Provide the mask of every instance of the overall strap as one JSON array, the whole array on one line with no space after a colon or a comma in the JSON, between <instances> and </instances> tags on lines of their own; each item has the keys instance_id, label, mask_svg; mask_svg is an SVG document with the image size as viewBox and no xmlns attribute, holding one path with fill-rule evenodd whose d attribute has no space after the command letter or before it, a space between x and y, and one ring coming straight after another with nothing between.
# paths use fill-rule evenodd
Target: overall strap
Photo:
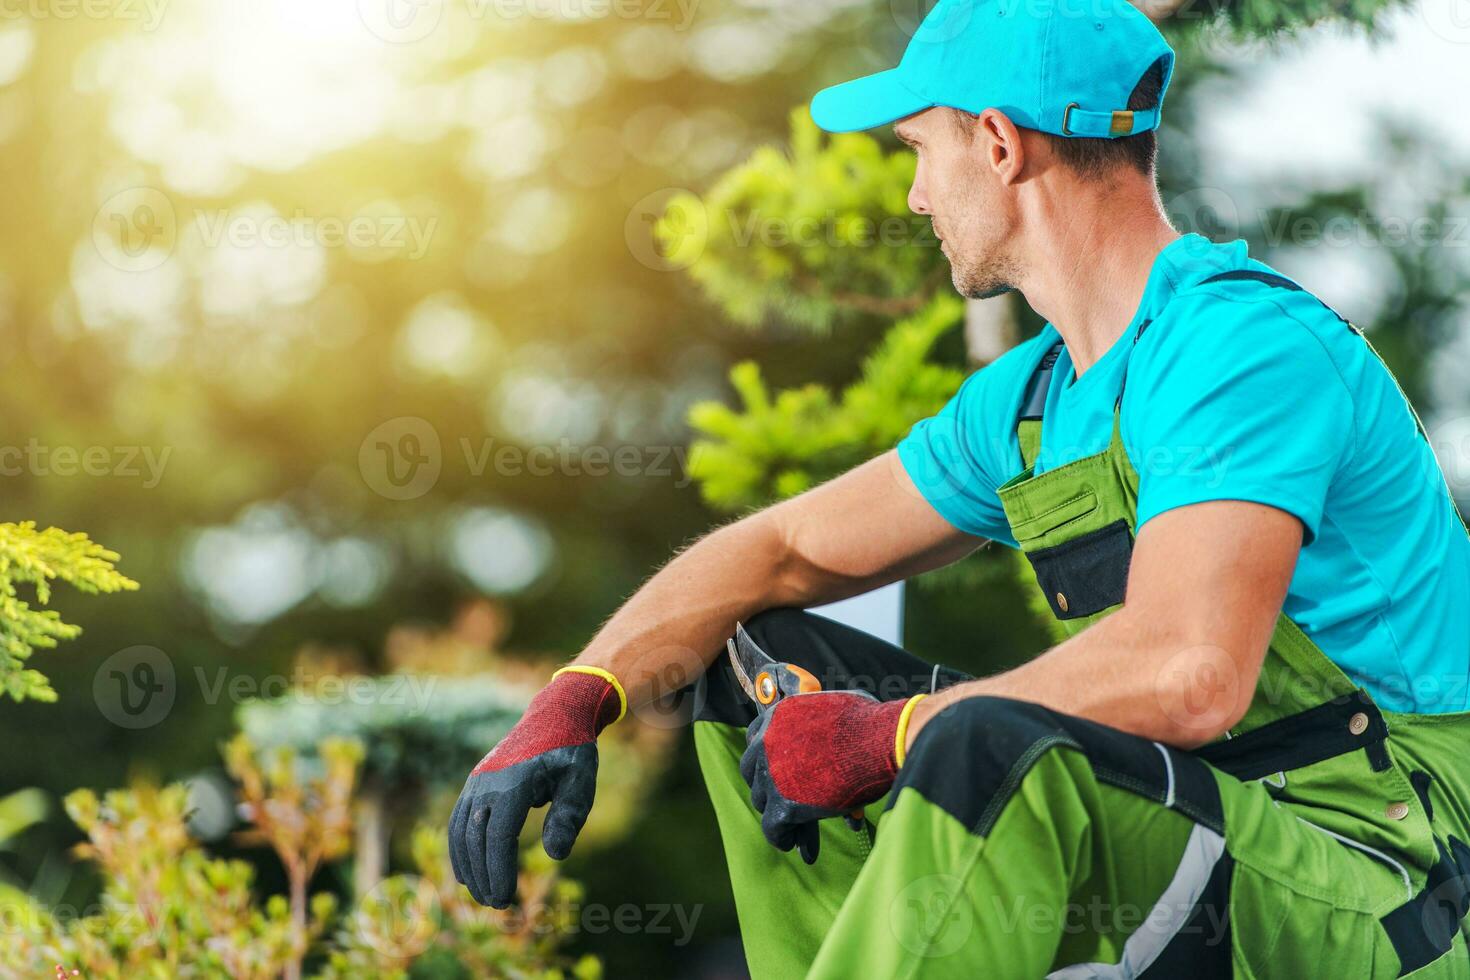
<instances>
[{"instance_id":1,"label":"overall strap","mask_svg":"<svg viewBox=\"0 0 1470 980\"><path fill-rule=\"evenodd\" d=\"M1064 347L1064 343L1059 341L1044 354L1026 387L1017 419L1017 432L1024 468L1028 471L1034 467L1040 451L1042 423L1046 400L1056 363Z\"/></svg>"},{"instance_id":2,"label":"overall strap","mask_svg":"<svg viewBox=\"0 0 1470 980\"><path fill-rule=\"evenodd\" d=\"M1298 292L1307 292L1304 288L1292 280L1278 274L1246 269L1218 273L1200 282L1201 286L1224 281L1256 281L1268 286ZM1426 428L1414 406L1396 377L1361 329L1357 327L1314 294L1310 294L1320 304L1335 316L1354 333L1362 339L1367 348L1379 361L1392 379L1417 427L1419 433L1427 442L1429 438ZM1453 509L1468 533L1470 529L1454 498L1446 480L1445 487Z\"/></svg>"}]
</instances>

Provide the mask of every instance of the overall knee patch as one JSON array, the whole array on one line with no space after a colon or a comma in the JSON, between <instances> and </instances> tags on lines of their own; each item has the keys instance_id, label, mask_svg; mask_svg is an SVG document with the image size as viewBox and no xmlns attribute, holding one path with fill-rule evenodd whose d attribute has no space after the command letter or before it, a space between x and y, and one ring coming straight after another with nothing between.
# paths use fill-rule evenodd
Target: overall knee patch
<instances>
[{"instance_id":1,"label":"overall knee patch","mask_svg":"<svg viewBox=\"0 0 1470 980\"><path fill-rule=\"evenodd\" d=\"M889 806L904 788L913 789L981 836L988 834L1000 812L1038 759L1047 751L1066 748L1082 753L1098 781L1124 789L1175 810L1220 834L1224 821L1218 786L1207 765L1183 752L1089 721L1055 712L1033 703L994 697L978 697L959 702L930 721L921 732L899 774Z\"/></svg>"}]
</instances>

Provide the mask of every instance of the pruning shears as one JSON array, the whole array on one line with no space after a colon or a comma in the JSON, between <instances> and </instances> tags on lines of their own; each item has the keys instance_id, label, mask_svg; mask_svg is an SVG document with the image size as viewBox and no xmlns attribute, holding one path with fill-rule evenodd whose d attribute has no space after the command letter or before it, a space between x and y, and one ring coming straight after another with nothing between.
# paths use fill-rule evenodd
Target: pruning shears
<instances>
[{"instance_id":1,"label":"pruning shears","mask_svg":"<svg viewBox=\"0 0 1470 980\"><path fill-rule=\"evenodd\" d=\"M803 668L789 663L778 662L761 648L740 623L736 623L735 635L727 641L727 653L737 680L742 689L754 704L758 713L764 715L772 710L783 698L796 694L816 693L822 690L821 684L815 676ZM862 830L865 820L862 810L858 808L843 817L854 830Z\"/></svg>"}]
</instances>

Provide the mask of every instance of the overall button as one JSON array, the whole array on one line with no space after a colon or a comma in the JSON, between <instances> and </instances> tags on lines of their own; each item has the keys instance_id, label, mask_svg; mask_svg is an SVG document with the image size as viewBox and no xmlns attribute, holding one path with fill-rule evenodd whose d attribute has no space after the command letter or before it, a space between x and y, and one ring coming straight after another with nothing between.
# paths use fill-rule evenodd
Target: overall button
<instances>
[{"instance_id":1,"label":"overall button","mask_svg":"<svg viewBox=\"0 0 1470 980\"><path fill-rule=\"evenodd\" d=\"M1348 725L1350 732L1354 735L1361 735L1369 728L1369 718L1365 713L1359 712L1352 715Z\"/></svg>"},{"instance_id":2,"label":"overall button","mask_svg":"<svg viewBox=\"0 0 1470 980\"><path fill-rule=\"evenodd\" d=\"M1069 609L1069 603L1067 597L1062 592L1058 592L1055 597L1059 609L1063 612L1067 612Z\"/></svg>"},{"instance_id":3,"label":"overall button","mask_svg":"<svg viewBox=\"0 0 1470 980\"><path fill-rule=\"evenodd\" d=\"M1388 805L1385 811L1385 815L1392 820L1402 820L1409 814L1410 810L1407 804L1402 802L1393 802Z\"/></svg>"}]
</instances>

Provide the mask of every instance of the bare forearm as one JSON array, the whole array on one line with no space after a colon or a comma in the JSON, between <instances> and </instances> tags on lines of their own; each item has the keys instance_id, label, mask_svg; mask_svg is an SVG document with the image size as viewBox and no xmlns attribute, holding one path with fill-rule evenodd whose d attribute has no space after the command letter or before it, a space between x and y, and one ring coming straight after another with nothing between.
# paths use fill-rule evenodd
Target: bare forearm
<instances>
[{"instance_id":1,"label":"bare forearm","mask_svg":"<svg viewBox=\"0 0 1470 980\"><path fill-rule=\"evenodd\" d=\"M813 574L791 551L770 511L755 515L711 533L674 558L637 591L600 630L576 662L609 670L620 679L632 704L639 704L692 683L717 655L737 623L767 608L805 603L814 589Z\"/></svg>"},{"instance_id":2,"label":"bare forearm","mask_svg":"<svg viewBox=\"0 0 1470 980\"><path fill-rule=\"evenodd\" d=\"M956 531L938 516L913 486L893 452L875 458L828 483L711 533L665 566L615 614L576 662L602 668L617 676L634 705L692 683L718 653L738 622L770 608L811 606L846 598L957 560L982 542Z\"/></svg>"},{"instance_id":3,"label":"bare forearm","mask_svg":"<svg viewBox=\"0 0 1470 980\"><path fill-rule=\"evenodd\" d=\"M916 706L908 731L909 745L930 720L960 701L977 696L998 696L1039 703L1056 711L1093 720L1139 736L1187 749L1213 740L1237 721L1247 706L1255 675L1250 663L1259 661L1248 648L1236 656L1202 639L1155 626L1125 609L1028 663L1003 674L958 685L924 700Z\"/></svg>"},{"instance_id":4,"label":"bare forearm","mask_svg":"<svg viewBox=\"0 0 1470 980\"><path fill-rule=\"evenodd\" d=\"M1161 514L1140 529L1134 551L1124 608L1027 664L1004 674L958 686L918 703L908 729L909 742L947 707L972 696L991 695L1030 701L1177 747L1196 747L1220 736L1245 715L1294 570L1303 535L1302 525L1293 515L1267 506L1237 501L1217 501L1183 507Z\"/></svg>"}]
</instances>

